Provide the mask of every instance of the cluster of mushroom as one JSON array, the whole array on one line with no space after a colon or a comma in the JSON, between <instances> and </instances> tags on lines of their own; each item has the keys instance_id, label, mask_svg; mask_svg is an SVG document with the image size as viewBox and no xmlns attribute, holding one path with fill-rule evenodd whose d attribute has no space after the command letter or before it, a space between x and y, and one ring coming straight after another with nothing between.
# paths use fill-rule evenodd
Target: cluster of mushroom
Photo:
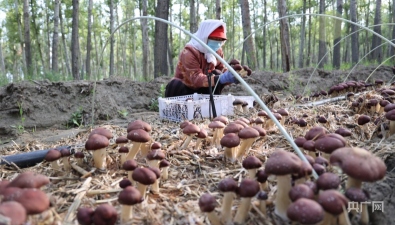
<instances>
[{"instance_id":1,"label":"cluster of mushroom","mask_svg":"<svg viewBox=\"0 0 395 225\"><path fill-rule=\"evenodd\" d=\"M244 78L244 77L249 76L252 74L252 70L246 65L242 66L240 65L240 61L236 59L232 59L229 63L229 64L240 76Z\"/></svg>"},{"instance_id":2,"label":"cluster of mushroom","mask_svg":"<svg viewBox=\"0 0 395 225\"><path fill-rule=\"evenodd\" d=\"M41 190L41 188L49 183L49 178L43 175L38 174L28 171L21 174L11 181L5 180L0 181L0 216L9 221L9 224L16 225L20 225L25 223L27 219L27 216L44 213L50 206L50 200L46 193Z\"/></svg>"}]
</instances>

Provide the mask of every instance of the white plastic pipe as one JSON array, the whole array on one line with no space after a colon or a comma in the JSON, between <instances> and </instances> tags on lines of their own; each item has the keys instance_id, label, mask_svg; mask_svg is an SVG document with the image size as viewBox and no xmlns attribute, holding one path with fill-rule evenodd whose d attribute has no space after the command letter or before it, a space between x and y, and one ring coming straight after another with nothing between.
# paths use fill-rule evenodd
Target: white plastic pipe
<instances>
[{"instance_id":1,"label":"white plastic pipe","mask_svg":"<svg viewBox=\"0 0 395 225\"><path fill-rule=\"evenodd\" d=\"M175 24L164 19L159 18L150 16L142 16L138 17L132 18L125 21L117 27L106 41L101 53L101 55L98 66L103 58L103 53L106 46L108 42L111 37L119 28L125 24L134 20L141 19L152 19L166 23L179 29L190 36L198 42L217 58L220 62L224 64L228 69L239 81L255 99L274 122L281 132L289 142L299 156L303 161L308 162L308 161L292 139L285 130L280 123L271 112L259 97L243 79L229 64L214 51L203 42L199 38L192 34L188 31ZM318 177L317 173L313 169L313 175L316 180ZM92 108L92 112L93 112L94 100L93 98ZM93 113L92 114L92 124L93 122ZM280 18L281 19L286 18L291 16ZM96 86L96 81L94 86Z\"/></svg>"}]
</instances>

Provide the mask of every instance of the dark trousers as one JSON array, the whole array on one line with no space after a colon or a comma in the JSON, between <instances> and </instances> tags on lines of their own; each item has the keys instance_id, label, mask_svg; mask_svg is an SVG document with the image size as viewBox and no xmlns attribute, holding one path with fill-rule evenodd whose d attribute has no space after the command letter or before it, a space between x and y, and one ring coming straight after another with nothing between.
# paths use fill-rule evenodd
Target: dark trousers
<instances>
[{"instance_id":1,"label":"dark trousers","mask_svg":"<svg viewBox=\"0 0 395 225\"><path fill-rule=\"evenodd\" d=\"M190 88L184 84L181 80L177 79L173 79L167 84L165 92L165 97L171 97L187 95L191 95L195 93L202 94L209 94L209 89L210 88L206 87L195 89ZM219 83L216 89L214 94L217 95L221 94L222 90L225 86ZM215 89L213 85L212 90Z\"/></svg>"}]
</instances>

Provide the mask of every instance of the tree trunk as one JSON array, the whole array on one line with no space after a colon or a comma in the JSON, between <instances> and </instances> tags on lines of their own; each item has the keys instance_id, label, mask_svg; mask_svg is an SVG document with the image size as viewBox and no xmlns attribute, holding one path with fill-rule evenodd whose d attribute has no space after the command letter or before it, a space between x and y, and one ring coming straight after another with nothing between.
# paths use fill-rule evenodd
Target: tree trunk
<instances>
[{"instance_id":1,"label":"tree trunk","mask_svg":"<svg viewBox=\"0 0 395 225\"><path fill-rule=\"evenodd\" d=\"M255 33L255 46L256 52L255 50L256 65L256 69L259 69L260 65L259 60L259 45L258 47L259 40L258 35L259 34ZM256 18L258 14L256 5L255 4L255 0L252 0L253 7L253 11L254 15L253 16L254 30L256 31L258 27L257 23L257 19ZM252 37L253 36L249 37L252 38Z\"/></svg>"},{"instance_id":2,"label":"tree trunk","mask_svg":"<svg viewBox=\"0 0 395 225\"><path fill-rule=\"evenodd\" d=\"M72 0L73 11L72 16L73 19L72 24L72 38L71 42L72 50L72 72L74 80L80 80L79 67L79 56L80 58L79 49L79 35L78 31L79 17L79 0Z\"/></svg>"},{"instance_id":3,"label":"tree trunk","mask_svg":"<svg viewBox=\"0 0 395 225\"><path fill-rule=\"evenodd\" d=\"M0 39L0 72L3 74L7 73L6 72L5 68L4 59L2 52L1 41L1 37Z\"/></svg>"},{"instance_id":4,"label":"tree trunk","mask_svg":"<svg viewBox=\"0 0 395 225\"><path fill-rule=\"evenodd\" d=\"M92 23L92 16L93 0L89 0L88 13L88 27L87 40L87 44L86 61L85 66L86 64L86 80L91 79L91 55L90 57L92 45L91 42Z\"/></svg>"},{"instance_id":5,"label":"tree trunk","mask_svg":"<svg viewBox=\"0 0 395 225\"><path fill-rule=\"evenodd\" d=\"M358 36L358 32L356 32L358 28L356 25L351 24L351 32L355 34L351 35L351 45L352 61L353 63L357 63L359 60L359 55ZM357 11L356 0L350 0L350 13L351 21L355 22L356 24L357 20Z\"/></svg>"},{"instance_id":6,"label":"tree trunk","mask_svg":"<svg viewBox=\"0 0 395 225\"><path fill-rule=\"evenodd\" d=\"M34 29L36 39L38 47L38 49L40 57L42 63L42 67L45 68L45 63L41 49L42 49L41 45L40 38L36 22L36 18L34 2L36 0L32 0L31 3L32 21L32 22Z\"/></svg>"},{"instance_id":7,"label":"tree trunk","mask_svg":"<svg viewBox=\"0 0 395 225\"><path fill-rule=\"evenodd\" d=\"M53 33L52 52L52 70L54 73L58 73L59 72L58 63L58 33L59 15L59 7L60 1L58 0L54 0L54 29Z\"/></svg>"},{"instance_id":8,"label":"tree trunk","mask_svg":"<svg viewBox=\"0 0 395 225\"><path fill-rule=\"evenodd\" d=\"M269 31L268 34L269 32L269 43L270 47L269 45L270 55L270 70L273 70L274 66L274 55L273 57L274 53L273 53L272 34L271 36Z\"/></svg>"},{"instance_id":9,"label":"tree trunk","mask_svg":"<svg viewBox=\"0 0 395 225\"><path fill-rule=\"evenodd\" d=\"M114 34L113 34L110 39L110 65L109 77L112 77L114 74ZM110 33L112 34L114 30L114 9L112 8L114 8L113 4L114 6L113 0L110 0L110 6L109 4L110 12Z\"/></svg>"},{"instance_id":10,"label":"tree trunk","mask_svg":"<svg viewBox=\"0 0 395 225\"><path fill-rule=\"evenodd\" d=\"M340 41L341 37L341 24L342 24L341 20L335 20L334 23L334 40L333 45L334 43L333 58L333 67L337 69L340 68L341 56L340 52L341 50L341 43L337 43ZM342 17L343 4L343 0L337 0L336 16L338 17Z\"/></svg>"},{"instance_id":11,"label":"tree trunk","mask_svg":"<svg viewBox=\"0 0 395 225\"><path fill-rule=\"evenodd\" d=\"M30 30L29 8L29 0L24 0L23 11L24 24L25 48L25 53L27 70L27 74L31 76L33 73L32 57L31 50Z\"/></svg>"},{"instance_id":12,"label":"tree trunk","mask_svg":"<svg viewBox=\"0 0 395 225\"><path fill-rule=\"evenodd\" d=\"M262 55L263 69L267 68L266 67L266 44L267 38L266 31L266 27L267 26L263 27L263 44ZM265 0L263 0L264 8L264 24L268 23L267 22L267 1ZM270 43L270 40L269 41Z\"/></svg>"},{"instance_id":13,"label":"tree trunk","mask_svg":"<svg viewBox=\"0 0 395 225\"><path fill-rule=\"evenodd\" d=\"M127 39L128 41L128 26L126 26L125 29L124 37L124 41L123 45L124 47L122 49L123 57L122 62L123 60L123 74L124 76L128 74L126 62L127 62L126 50L128 45Z\"/></svg>"},{"instance_id":14,"label":"tree trunk","mask_svg":"<svg viewBox=\"0 0 395 225\"><path fill-rule=\"evenodd\" d=\"M369 51L369 36L370 32L366 30L365 33L365 48L364 55L368 53ZM369 25L370 11L369 7L365 7L366 13L366 19L365 19L366 21L365 26L368 27ZM367 5L370 6L370 0L368 0L368 1Z\"/></svg>"},{"instance_id":15,"label":"tree trunk","mask_svg":"<svg viewBox=\"0 0 395 225\"><path fill-rule=\"evenodd\" d=\"M383 58L382 51L382 47L376 47L380 45L381 45L381 38L375 35L373 35L372 40L372 45L371 49L377 48L370 54L371 60L376 61L380 64ZM376 3L376 8L375 12L374 25L382 24L381 23L381 0L377 0ZM381 34L381 26L375 26L373 29L376 33Z\"/></svg>"},{"instance_id":16,"label":"tree trunk","mask_svg":"<svg viewBox=\"0 0 395 225\"><path fill-rule=\"evenodd\" d=\"M196 11L195 15L199 15L199 0L196 0ZM195 19L196 23L196 32L198 29L198 25L200 21L199 22L200 16L195 16L196 20Z\"/></svg>"},{"instance_id":17,"label":"tree trunk","mask_svg":"<svg viewBox=\"0 0 395 225\"><path fill-rule=\"evenodd\" d=\"M217 20L221 20L221 0L216 0L216 8L215 6L216 14L216 18Z\"/></svg>"},{"instance_id":18,"label":"tree trunk","mask_svg":"<svg viewBox=\"0 0 395 225\"><path fill-rule=\"evenodd\" d=\"M142 19L141 22L142 37L143 57L143 77L148 78L149 74L149 51L149 45L148 26L147 19ZM147 16L147 0L142 0L142 10L143 16Z\"/></svg>"},{"instance_id":19,"label":"tree trunk","mask_svg":"<svg viewBox=\"0 0 395 225\"><path fill-rule=\"evenodd\" d=\"M249 1L247 0L240 0L242 19L243 33L244 39L248 37L247 36L251 34L251 25L250 18L249 5ZM245 47L247 62L248 66L253 70L256 70L257 63L256 62L255 51L253 41L251 37L250 36L245 43Z\"/></svg>"},{"instance_id":20,"label":"tree trunk","mask_svg":"<svg viewBox=\"0 0 395 225\"><path fill-rule=\"evenodd\" d=\"M45 0L45 12L46 20L45 18L46 23L47 39L47 49L46 62L48 66L47 68L50 70L51 65L50 62L51 61L50 54L50 37L49 20L49 14L48 10L49 8L49 4L48 0Z\"/></svg>"},{"instance_id":21,"label":"tree trunk","mask_svg":"<svg viewBox=\"0 0 395 225\"><path fill-rule=\"evenodd\" d=\"M280 30L281 48L282 62L282 66L283 72L287 72L290 71L290 45L289 28L288 19L284 19L280 20ZM285 0L278 0L278 4L279 18L283 17L287 15L286 13L287 9L286 2Z\"/></svg>"},{"instance_id":22,"label":"tree trunk","mask_svg":"<svg viewBox=\"0 0 395 225\"><path fill-rule=\"evenodd\" d=\"M160 76L168 76L168 68L167 59L168 55L167 51L168 47L168 40L167 29L168 27L166 23L155 21L155 32L154 55L154 77L156 78ZM170 0L161 0L163 1L158 1L155 16L163 19L167 20L169 15L169 8Z\"/></svg>"},{"instance_id":23,"label":"tree trunk","mask_svg":"<svg viewBox=\"0 0 395 225\"><path fill-rule=\"evenodd\" d=\"M190 31L191 33L195 33L196 32L198 28L197 26L197 22L195 6L195 0L190 0Z\"/></svg>"},{"instance_id":24,"label":"tree trunk","mask_svg":"<svg viewBox=\"0 0 395 225\"><path fill-rule=\"evenodd\" d=\"M318 64L319 68L323 68L323 67L327 62L327 57L324 58L324 54L325 55L327 51L326 44L327 46L326 39L326 35L325 28L326 26L325 21L325 17L319 17L319 43L318 62L321 60L322 60L320 64L319 65ZM320 14L325 14L325 0L320 0L319 11Z\"/></svg>"},{"instance_id":25,"label":"tree trunk","mask_svg":"<svg viewBox=\"0 0 395 225\"><path fill-rule=\"evenodd\" d=\"M25 53L24 40L22 34L21 23L19 14L18 5L18 0L15 0L15 10L17 21L18 27L19 39L22 51L22 56L23 68L25 74L27 70L26 66L25 55Z\"/></svg>"},{"instance_id":26,"label":"tree trunk","mask_svg":"<svg viewBox=\"0 0 395 225\"><path fill-rule=\"evenodd\" d=\"M300 38L299 59L298 57L298 68L303 68L303 53L304 49L305 33L305 22L306 18L304 15L302 18L302 24ZM305 14L306 10L306 0L303 0L303 14Z\"/></svg>"},{"instance_id":27,"label":"tree trunk","mask_svg":"<svg viewBox=\"0 0 395 225\"><path fill-rule=\"evenodd\" d=\"M311 62L311 34L312 30L311 21L311 0L309 0L309 15L308 19L309 27L308 42L308 46L306 47L308 47L307 51L306 64L308 66L310 66Z\"/></svg>"},{"instance_id":28,"label":"tree trunk","mask_svg":"<svg viewBox=\"0 0 395 225\"><path fill-rule=\"evenodd\" d=\"M393 0L392 3L393 4L392 8L393 12L392 13L393 17L392 19L392 23L395 23L395 0ZM393 41L391 42L395 44L395 26L392 26L392 39ZM392 46L390 46L390 56L394 55L395 53L395 48Z\"/></svg>"},{"instance_id":29,"label":"tree trunk","mask_svg":"<svg viewBox=\"0 0 395 225\"><path fill-rule=\"evenodd\" d=\"M60 25L62 38L64 53L66 65L67 71L69 75L73 74L70 67L70 60L68 54L69 49L67 47L66 39L64 30L62 14L61 4L60 3L59 9L59 13Z\"/></svg>"},{"instance_id":30,"label":"tree trunk","mask_svg":"<svg viewBox=\"0 0 395 225\"><path fill-rule=\"evenodd\" d=\"M174 74L174 70L173 55L173 39L172 28L170 25L169 29L169 33L168 50L168 55L170 67L170 74ZM172 20L172 13L169 13L169 17L171 23ZM197 31L197 27L196 26L196 30L195 33ZM196 15L195 18L196 20Z\"/></svg>"},{"instance_id":31,"label":"tree trunk","mask_svg":"<svg viewBox=\"0 0 395 225\"><path fill-rule=\"evenodd\" d=\"M95 29L93 32L95 44L95 48L96 64L96 71L95 78L93 79L97 80L98 79L100 75L99 71L101 67L99 63L99 53L100 55L98 48L98 46L96 38L96 34ZM94 20L95 20L94 16L93 19Z\"/></svg>"}]
</instances>

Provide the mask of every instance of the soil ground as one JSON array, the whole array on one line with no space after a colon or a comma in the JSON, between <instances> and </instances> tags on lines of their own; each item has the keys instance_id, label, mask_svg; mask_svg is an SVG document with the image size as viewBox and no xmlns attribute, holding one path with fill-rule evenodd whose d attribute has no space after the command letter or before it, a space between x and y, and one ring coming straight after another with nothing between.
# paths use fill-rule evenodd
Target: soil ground
<instances>
[{"instance_id":1,"label":"soil ground","mask_svg":"<svg viewBox=\"0 0 395 225\"><path fill-rule=\"evenodd\" d=\"M73 138L79 134L87 131L87 129L67 129L66 124L73 114L81 110L85 125L90 123L94 82L87 81L52 82L48 81L36 81L30 82L26 81L21 83L11 84L0 88L0 150L11 145L23 145L33 141L44 143L55 143L65 138ZM172 77L161 77L149 82L138 82L117 77L96 82L94 113L95 117L95 125L114 125L125 128L129 122L138 119L145 120L149 118L159 117L159 113L148 110L151 100L159 95L160 86L167 83ZM292 94L301 94L314 68L304 68L290 73L279 73L263 71L255 72L245 80L259 96L271 93L275 93L282 97ZM371 200L385 201L384 213L376 211L371 214L372 224L395 224L395 215L391 212L395 211L395 156L392 152L385 160L388 170L385 180L371 184L364 184L364 187L371 193ZM328 90L331 86L340 82L347 76L348 71L326 71L318 69L313 76L310 82L308 93L324 90ZM365 80L376 67L361 66L352 73L348 80ZM382 66L371 77L371 82L377 79L390 80L393 75L390 66ZM241 84L228 86L224 89L223 94L231 94L237 96L245 96L249 94ZM26 131L19 135L15 126L22 125L20 111L23 111L22 117L24 117L23 126ZM125 110L129 113L124 118L119 112Z\"/></svg>"}]
</instances>

